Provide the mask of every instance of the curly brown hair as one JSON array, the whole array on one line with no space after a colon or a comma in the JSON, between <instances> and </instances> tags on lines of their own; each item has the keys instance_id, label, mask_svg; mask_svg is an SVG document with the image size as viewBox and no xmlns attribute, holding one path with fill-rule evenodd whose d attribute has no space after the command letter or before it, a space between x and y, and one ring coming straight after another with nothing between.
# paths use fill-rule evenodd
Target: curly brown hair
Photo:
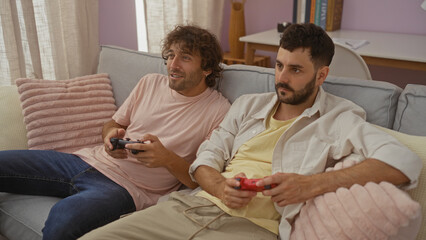
<instances>
[{"instance_id":1,"label":"curly brown hair","mask_svg":"<svg viewBox=\"0 0 426 240\"><path fill-rule=\"evenodd\" d=\"M167 52L173 44L178 43L182 50L197 54L201 57L201 69L205 71L211 70L213 72L206 77L206 85L213 88L216 84L216 79L220 79L222 76L221 74L223 69L220 65L223 59L223 53L220 45L215 35L206 30L194 25L177 25L166 37L163 41L162 48L162 58L167 61Z\"/></svg>"}]
</instances>

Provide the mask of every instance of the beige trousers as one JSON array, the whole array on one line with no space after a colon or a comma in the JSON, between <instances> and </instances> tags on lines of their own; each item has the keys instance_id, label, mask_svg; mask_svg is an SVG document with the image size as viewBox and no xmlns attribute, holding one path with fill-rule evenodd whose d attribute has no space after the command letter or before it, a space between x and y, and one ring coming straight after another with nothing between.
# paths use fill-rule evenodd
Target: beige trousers
<instances>
[{"instance_id":1,"label":"beige trousers","mask_svg":"<svg viewBox=\"0 0 426 240\"><path fill-rule=\"evenodd\" d=\"M96 229L80 238L84 240L107 240L130 239L145 239L149 240L164 239L180 239L216 240L220 239L245 240L277 239L277 235L257 225L246 219L237 217L233 217L227 214L211 202L203 198L176 193L172 193L169 200L156 205L141 211L136 212L100 228Z\"/></svg>"}]
</instances>

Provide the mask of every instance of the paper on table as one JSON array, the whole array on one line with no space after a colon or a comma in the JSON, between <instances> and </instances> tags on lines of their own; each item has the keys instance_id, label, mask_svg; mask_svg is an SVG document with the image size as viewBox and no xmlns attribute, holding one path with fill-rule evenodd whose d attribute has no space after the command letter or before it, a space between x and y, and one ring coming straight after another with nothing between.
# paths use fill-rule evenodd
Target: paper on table
<instances>
[{"instance_id":1,"label":"paper on table","mask_svg":"<svg viewBox=\"0 0 426 240\"><path fill-rule=\"evenodd\" d=\"M354 50L358 49L359 48L368 44L370 43L366 40L351 39L339 38L332 38L334 42L336 42L346 46Z\"/></svg>"}]
</instances>

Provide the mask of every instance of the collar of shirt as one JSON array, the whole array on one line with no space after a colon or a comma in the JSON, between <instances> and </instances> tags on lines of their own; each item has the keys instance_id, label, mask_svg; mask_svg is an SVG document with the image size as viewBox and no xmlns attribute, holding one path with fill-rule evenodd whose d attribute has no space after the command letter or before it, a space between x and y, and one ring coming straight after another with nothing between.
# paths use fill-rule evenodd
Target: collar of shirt
<instances>
[{"instance_id":1,"label":"collar of shirt","mask_svg":"<svg viewBox=\"0 0 426 240\"><path fill-rule=\"evenodd\" d=\"M317 113L318 111L320 115L321 116L325 111L325 102L326 96L325 92L322 87L319 87L319 90L313 105L312 107L305 109L305 111L297 118L306 117L311 117ZM266 119L269 114L273 109L278 100L278 99L275 93L272 99L272 100L267 103L267 104L263 109L252 116L255 119Z\"/></svg>"}]
</instances>

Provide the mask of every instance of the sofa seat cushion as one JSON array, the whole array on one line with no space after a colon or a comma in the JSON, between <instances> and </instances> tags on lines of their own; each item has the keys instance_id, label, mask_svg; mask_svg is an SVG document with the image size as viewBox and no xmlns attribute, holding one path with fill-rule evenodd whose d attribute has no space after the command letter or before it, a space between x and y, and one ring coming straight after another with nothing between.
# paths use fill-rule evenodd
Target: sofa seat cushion
<instances>
[{"instance_id":1,"label":"sofa seat cushion","mask_svg":"<svg viewBox=\"0 0 426 240\"><path fill-rule=\"evenodd\" d=\"M426 136L426 129L425 125L426 121L426 85L408 84L404 89L399 98L393 129L397 130L397 131L413 135Z\"/></svg>"},{"instance_id":2,"label":"sofa seat cushion","mask_svg":"<svg viewBox=\"0 0 426 240\"><path fill-rule=\"evenodd\" d=\"M54 197L34 196L20 195L16 194L0 193L0 234L11 240L23 240L21 239L31 240L42 239L42 233L41 231L47 218L49 212L53 205L61 199Z\"/></svg>"},{"instance_id":3,"label":"sofa seat cushion","mask_svg":"<svg viewBox=\"0 0 426 240\"><path fill-rule=\"evenodd\" d=\"M16 80L20 97L24 117L24 121L26 125L29 149L55 150L69 153L84 147L89 147L104 143L101 136L103 125L110 120L116 109L116 107L108 74L96 74L71 79L54 81L50 80L32 79L23 78Z\"/></svg>"},{"instance_id":4,"label":"sofa seat cushion","mask_svg":"<svg viewBox=\"0 0 426 240\"><path fill-rule=\"evenodd\" d=\"M20 104L19 95L17 90L17 86L14 85L10 86L0 86L0 126L2 126L0 129L0 150L14 150L27 149L27 141L25 125L23 120L22 109Z\"/></svg>"}]
</instances>

